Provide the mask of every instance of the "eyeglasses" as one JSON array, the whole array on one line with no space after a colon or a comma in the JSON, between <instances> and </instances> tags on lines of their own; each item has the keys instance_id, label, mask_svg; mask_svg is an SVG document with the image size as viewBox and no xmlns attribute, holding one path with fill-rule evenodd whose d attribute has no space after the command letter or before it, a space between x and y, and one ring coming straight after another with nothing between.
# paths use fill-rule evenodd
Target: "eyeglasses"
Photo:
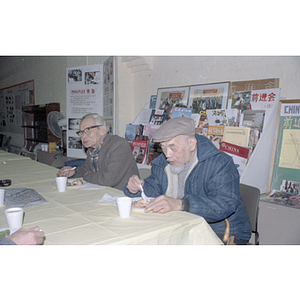
<instances>
[{"instance_id":1,"label":"eyeglasses","mask_svg":"<svg viewBox=\"0 0 300 300\"><path fill-rule=\"evenodd\" d=\"M87 135L90 135L91 133L91 129L96 128L101 126L103 125L93 125L95 126L90 126L82 130L77 131L76 134L81 137L83 134L83 133Z\"/></svg>"}]
</instances>

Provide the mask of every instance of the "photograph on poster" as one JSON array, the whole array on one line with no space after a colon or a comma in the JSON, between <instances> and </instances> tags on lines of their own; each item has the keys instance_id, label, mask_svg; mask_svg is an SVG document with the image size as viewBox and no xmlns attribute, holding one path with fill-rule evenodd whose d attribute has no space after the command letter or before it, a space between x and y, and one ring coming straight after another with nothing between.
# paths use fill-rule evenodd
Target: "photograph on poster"
<instances>
[{"instance_id":1,"label":"photograph on poster","mask_svg":"<svg viewBox=\"0 0 300 300\"><path fill-rule=\"evenodd\" d=\"M85 85L94 84L100 84L101 82L101 73L98 71L91 72L89 71L90 72L85 72Z\"/></svg>"},{"instance_id":2,"label":"photograph on poster","mask_svg":"<svg viewBox=\"0 0 300 300\"><path fill-rule=\"evenodd\" d=\"M300 194L299 193L299 182L292 181L286 180L282 180L280 188L280 191L285 192L296 195Z\"/></svg>"},{"instance_id":3,"label":"photograph on poster","mask_svg":"<svg viewBox=\"0 0 300 300\"><path fill-rule=\"evenodd\" d=\"M82 149L83 147L83 145L82 145L80 137L70 137L69 135L68 140L68 148L73 149Z\"/></svg>"},{"instance_id":4,"label":"photograph on poster","mask_svg":"<svg viewBox=\"0 0 300 300\"><path fill-rule=\"evenodd\" d=\"M171 107L176 106L180 106L187 107L188 103L188 101L189 87L174 87L170 88L158 88L157 95L156 105L156 109L160 109L167 110Z\"/></svg>"},{"instance_id":5,"label":"photograph on poster","mask_svg":"<svg viewBox=\"0 0 300 300\"><path fill-rule=\"evenodd\" d=\"M241 110L242 113L244 110L248 110L250 109L251 97L251 91L244 91L242 92L236 92L232 94L232 106L230 107L235 108Z\"/></svg>"},{"instance_id":6,"label":"photograph on poster","mask_svg":"<svg viewBox=\"0 0 300 300\"><path fill-rule=\"evenodd\" d=\"M280 190L273 190L269 196L267 198L269 202L272 202L283 205L290 206L297 208L300 208L300 203L299 186L299 182L284 179L284 180L281 181Z\"/></svg>"},{"instance_id":7,"label":"photograph on poster","mask_svg":"<svg viewBox=\"0 0 300 300\"><path fill-rule=\"evenodd\" d=\"M225 109L214 109L210 110L206 110L209 126L227 126L229 125L227 116L226 111Z\"/></svg>"},{"instance_id":8,"label":"photograph on poster","mask_svg":"<svg viewBox=\"0 0 300 300\"><path fill-rule=\"evenodd\" d=\"M69 118L68 130L79 130L79 127L81 119L79 118Z\"/></svg>"},{"instance_id":9,"label":"photograph on poster","mask_svg":"<svg viewBox=\"0 0 300 300\"><path fill-rule=\"evenodd\" d=\"M80 69L75 69L73 70L69 70L68 73L68 81L69 83L78 82L82 81L82 70Z\"/></svg>"},{"instance_id":10,"label":"photograph on poster","mask_svg":"<svg viewBox=\"0 0 300 300\"><path fill-rule=\"evenodd\" d=\"M208 109L227 109L228 94L229 86L229 82L222 83L208 84L192 86L191 85L190 90L188 105L193 108L192 113L198 113L201 111L205 111Z\"/></svg>"}]
</instances>

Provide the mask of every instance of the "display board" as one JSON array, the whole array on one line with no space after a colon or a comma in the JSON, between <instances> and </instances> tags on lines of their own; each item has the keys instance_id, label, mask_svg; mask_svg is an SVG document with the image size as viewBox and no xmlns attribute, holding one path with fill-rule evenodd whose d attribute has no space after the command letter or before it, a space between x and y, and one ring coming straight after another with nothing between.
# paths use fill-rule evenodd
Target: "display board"
<instances>
[{"instance_id":1,"label":"display board","mask_svg":"<svg viewBox=\"0 0 300 300\"><path fill-rule=\"evenodd\" d=\"M300 180L300 100L281 100L279 104L275 135L269 179L268 183L267 194L268 194L273 190L280 190L280 186L282 185L282 181L299 182Z\"/></svg>"},{"instance_id":2,"label":"display board","mask_svg":"<svg viewBox=\"0 0 300 300\"><path fill-rule=\"evenodd\" d=\"M0 89L0 131L5 132L11 132L16 133L23 134L22 121L22 110L23 106L35 104L34 89L34 80L30 80L22 83L16 84L12 86Z\"/></svg>"},{"instance_id":3,"label":"display board","mask_svg":"<svg viewBox=\"0 0 300 300\"><path fill-rule=\"evenodd\" d=\"M115 78L115 57L110 57L104 62L103 67L103 116L106 122L108 132L111 134L115 134L115 127L114 123L115 117L115 96L114 92L115 92L114 86Z\"/></svg>"},{"instance_id":4,"label":"display board","mask_svg":"<svg viewBox=\"0 0 300 300\"><path fill-rule=\"evenodd\" d=\"M103 64L99 64L97 65L89 65L70 68L67 69L66 79L67 95L67 101L66 99L67 109L67 156L72 157L85 158L86 154L80 138L76 133L79 129L80 121L83 116L89 113L97 113L101 115L103 114Z\"/></svg>"}]
</instances>

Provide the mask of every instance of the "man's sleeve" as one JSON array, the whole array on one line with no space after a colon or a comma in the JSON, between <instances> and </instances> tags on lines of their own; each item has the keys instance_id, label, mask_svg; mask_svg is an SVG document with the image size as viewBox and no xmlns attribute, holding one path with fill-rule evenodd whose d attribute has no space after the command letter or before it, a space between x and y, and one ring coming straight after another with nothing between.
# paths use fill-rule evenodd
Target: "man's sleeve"
<instances>
[{"instance_id":1,"label":"man's sleeve","mask_svg":"<svg viewBox=\"0 0 300 300\"><path fill-rule=\"evenodd\" d=\"M12 240L6 237L2 237L4 238L0 238L0 245L16 245Z\"/></svg>"}]
</instances>

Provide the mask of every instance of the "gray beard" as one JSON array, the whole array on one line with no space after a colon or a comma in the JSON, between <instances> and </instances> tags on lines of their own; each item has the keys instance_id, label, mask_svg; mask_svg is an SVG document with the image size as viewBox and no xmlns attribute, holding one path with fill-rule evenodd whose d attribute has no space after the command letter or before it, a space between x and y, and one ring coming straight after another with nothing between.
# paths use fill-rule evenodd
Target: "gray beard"
<instances>
[{"instance_id":1,"label":"gray beard","mask_svg":"<svg viewBox=\"0 0 300 300\"><path fill-rule=\"evenodd\" d=\"M171 172L174 174L178 174L183 171L183 170L185 166L183 165L179 167L174 167L172 164L171 167Z\"/></svg>"}]
</instances>

